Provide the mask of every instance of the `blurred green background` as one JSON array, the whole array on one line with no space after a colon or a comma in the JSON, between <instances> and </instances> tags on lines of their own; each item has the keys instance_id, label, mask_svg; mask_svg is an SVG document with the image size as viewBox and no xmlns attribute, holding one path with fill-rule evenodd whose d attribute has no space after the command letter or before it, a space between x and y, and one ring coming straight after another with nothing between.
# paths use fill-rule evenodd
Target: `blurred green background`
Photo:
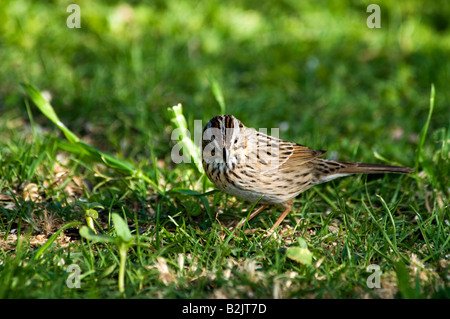
<instances>
[{"instance_id":1,"label":"blurred green background","mask_svg":"<svg viewBox=\"0 0 450 319\"><path fill-rule=\"evenodd\" d=\"M14 119L27 119L20 82L27 81L50 94L56 111L64 123L83 138L89 138L96 147L128 157L148 158L151 144L158 156L167 158L171 148L167 107L181 102L191 125L195 119L207 120L221 111L210 89L209 75L214 77L222 87L227 105L227 113L232 113L250 127L282 127L281 137L316 148L340 151L346 159L371 159L375 149L389 158L411 165L418 133L423 126L428 112L431 83L436 85L436 107L429 131L448 126L450 89L450 3L446 1L381 1L381 29L371 29L366 26L367 6L374 1L280 1L274 2L248 1L75 1L81 7L81 29L66 27L68 5L74 1L50 1L2 0L0 7L0 127L14 126ZM54 127L33 108L37 122L44 126Z\"/></svg>"}]
</instances>

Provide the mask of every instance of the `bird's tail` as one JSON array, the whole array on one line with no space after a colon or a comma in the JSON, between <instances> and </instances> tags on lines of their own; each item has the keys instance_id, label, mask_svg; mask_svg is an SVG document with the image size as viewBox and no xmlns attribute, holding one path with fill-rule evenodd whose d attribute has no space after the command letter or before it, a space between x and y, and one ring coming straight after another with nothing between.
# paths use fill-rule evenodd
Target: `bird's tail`
<instances>
[{"instance_id":1,"label":"bird's tail","mask_svg":"<svg viewBox=\"0 0 450 319\"><path fill-rule=\"evenodd\" d=\"M344 162L321 159L316 159L314 162L314 166L317 178L314 184L324 183L337 178L347 176L353 174L372 174L393 173L408 174L413 172L413 169L406 167L388 165L380 164L375 164L352 162Z\"/></svg>"},{"instance_id":2,"label":"bird's tail","mask_svg":"<svg viewBox=\"0 0 450 319\"><path fill-rule=\"evenodd\" d=\"M343 165L343 167L339 168L337 173L350 174L360 173L365 174L388 173L395 173L408 174L413 172L413 169L407 167L378 164L361 163L353 162L337 162Z\"/></svg>"}]
</instances>

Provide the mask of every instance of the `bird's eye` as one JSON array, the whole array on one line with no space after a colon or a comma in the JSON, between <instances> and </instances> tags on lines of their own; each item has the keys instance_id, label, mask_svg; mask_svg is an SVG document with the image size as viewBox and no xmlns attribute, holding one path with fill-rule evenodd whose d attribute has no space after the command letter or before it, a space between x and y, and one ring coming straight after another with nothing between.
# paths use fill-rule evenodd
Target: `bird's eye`
<instances>
[{"instance_id":1,"label":"bird's eye","mask_svg":"<svg viewBox=\"0 0 450 319\"><path fill-rule=\"evenodd\" d=\"M211 154L211 156L215 156L215 149L216 148L212 149Z\"/></svg>"},{"instance_id":2,"label":"bird's eye","mask_svg":"<svg viewBox=\"0 0 450 319\"><path fill-rule=\"evenodd\" d=\"M236 138L234 142L236 145L238 142L238 138Z\"/></svg>"}]
</instances>

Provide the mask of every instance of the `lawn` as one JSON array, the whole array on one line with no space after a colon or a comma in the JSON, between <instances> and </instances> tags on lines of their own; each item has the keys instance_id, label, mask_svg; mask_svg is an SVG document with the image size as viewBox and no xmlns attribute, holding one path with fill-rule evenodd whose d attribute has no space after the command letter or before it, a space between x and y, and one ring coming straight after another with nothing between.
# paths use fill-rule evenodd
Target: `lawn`
<instances>
[{"instance_id":1,"label":"lawn","mask_svg":"<svg viewBox=\"0 0 450 319\"><path fill-rule=\"evenodd\" d=\"M80 28L71 28L77 11L66 10L73 1L1 0L0 11L0 298L427 298L449 298L450 218L449 214L450 70L450 4L446 1L380 1L380 28L369 28L367 6L372 2L358 1L174 1L79 1ZM316 186L295 198L294 209L278 229L278 237L266 238L264 231L273 225L281 211L271 207L235 233L227 229L258 206L216 190L196 163L175 163L170 154L179 141L172 138L173 129L186 124L193 140L195 119L205 125L212 116L231 113L251 128L279 128L281 138L328 152L325 158L414 167L411 175L351 176ZM197 155L198 149L185 147L186 155Z\"/></svg>"}]
</instances>

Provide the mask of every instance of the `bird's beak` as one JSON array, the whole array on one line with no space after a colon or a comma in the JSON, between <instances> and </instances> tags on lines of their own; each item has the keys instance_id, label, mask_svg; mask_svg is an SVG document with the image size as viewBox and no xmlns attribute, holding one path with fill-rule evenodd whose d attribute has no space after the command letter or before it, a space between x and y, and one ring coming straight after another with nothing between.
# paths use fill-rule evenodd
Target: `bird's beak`
<instances>
[{"instance_id":1,"label":"bird's beak","mask_svg":"<svg viewBox=\"0 0 450 319\"><path fill-rule=\"evenodd\" d=\"M224 146L223 151L223 160L226 164L227 163L229 162L229 157L230 153Z\"/></svg>"}]
</instances>

